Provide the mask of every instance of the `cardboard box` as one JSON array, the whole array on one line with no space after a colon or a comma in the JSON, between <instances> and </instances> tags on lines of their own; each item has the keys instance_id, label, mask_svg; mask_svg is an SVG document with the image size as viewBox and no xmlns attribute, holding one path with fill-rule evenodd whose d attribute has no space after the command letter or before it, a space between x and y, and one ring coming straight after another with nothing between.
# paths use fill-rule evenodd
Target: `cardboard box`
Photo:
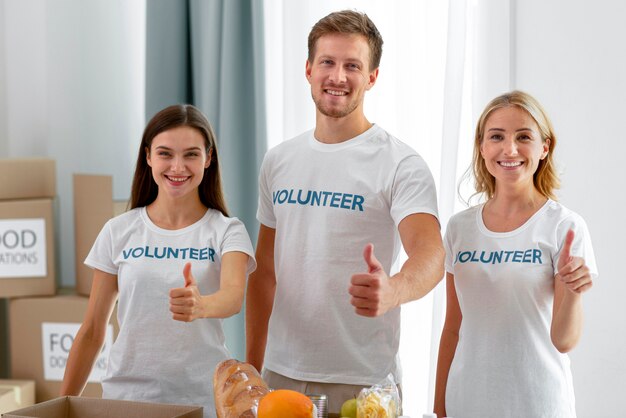
<instances>
[{"instance_id":1,"label":"cardboard box","mask_svg":"<svg viewBox=\"0 0 626 418\"><path fill-rule=\"evenodd\" d=\"M67 358L74 338L84 318L88 304L88 298L74 294L61 294L54 297L11 299L9 303L10 365L12 379L33 379L36 384L36 401L40 402L52 399L59 396ZM118 313L114 310L108 329L104 347L93 369L83 395L93 397L102 397L101 379L104 375L111 346L119 330L116 317ZM66 293L69 291L61 288L60 293Z\"/></svg>"},{"instance_id":2,"label":"cardboard box","mask_svg":"<svg viewBox=\"0 0 626 418\"><path fill-rule=\"evenodd\" d=\"M56 168L54 160L41 158L33 158L29 159L0 159L0 178L4 180L0 183L0 200L42 198L54 198L56 194ZM7 179L13 179L16 181L4 181Z\"/></svg>"},{"instance_id":3,"label":"cardboard box","mask_svg":"<svg viewBox=\"0 0 626 418\"><path fill-rule=\"evenodd\" d=\"M112 177L103 175L74 174L73 178L75 243L76 290L79 294L86 295L90 294L94 271L83 263L104 224L111 218L124 212L127 207L127 201L114 201L112 197Z\"/></svg>"},{"instance_id":4,"label":"cardboard box","mask_svg":"<svg viewBox=\"0 0 626 418\"><path fill-rule=\"evenodd\" d=\"M0 380L0 413L8 412L17 409L33 405L35 402L35 383L31 380Z\"/></svg>"},{"instance_id":5,"label":"cardboard box","mask_svg":"<svg viewBox=\"0 0 626 418\"><path fill-rule=\"evenodd\" d=\"M54 295L56 290L55 275L54 229L53 204L52 199L26 199L20 200L0 201L0 297L34 296L41 295Z\"/></svg>"},{"instance_id":6,"label":"cardboard box","mask_svg":"<svg viewBox=\"0 0 626 418\"><path fill-rule=\"evenodd\" d=\"M39 418L135 418L139 417L152 418L203 418L203 408L199 406L176 405L126 401L97 399L77 397L63 397L1 415L4 418L28 417Z\"/></svg>"}]
</instances>

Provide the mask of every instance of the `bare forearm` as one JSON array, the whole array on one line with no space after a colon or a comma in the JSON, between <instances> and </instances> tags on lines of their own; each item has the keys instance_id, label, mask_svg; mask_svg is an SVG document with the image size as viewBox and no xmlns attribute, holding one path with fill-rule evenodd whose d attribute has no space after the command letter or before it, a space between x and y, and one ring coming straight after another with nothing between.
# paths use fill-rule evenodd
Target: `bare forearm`
<instances>
[{"instance_id":1,"label":"bare forearm","mask_svg":"<svg viewBox=\"0 0 626 418\"><path fill-rule=\"evenodd\" d=\"M240 312L243 302L243 289L233 288L231 289L221 289L215 293L208 295L202 297L203 311L203 316L206 318L227 318Z\"/></svg>"},{"instance_id":2,"label":"bare forearm","mask_svg":"<svg viewBox=\"0 0 626 418\"><path fill-rule=\"evenodd\" d=\"M262 273L260 272L251 276L249 281L246 299L246 360L260 371L262 369L267 339L269 319L272 311L275 291L275 282L262 277Z\"/></svg>"},{"instance_id":3,"label":"bare forearm","mask_svg":"<svg viewBox=\"0 0 626 418\"><path fill-rule=\"evenodd\" d=\"M436 416L444 417L446 413L445 408L445 396L450 367L453 359L458 341L458 333L447 330L444 328L441 339L439 349L437 366L435 392L434 407L434 412L438 415Z\"/></svg>"},{"instance_id":4,"label":"bare forearm","mask_svg":"<svg viewBox=\"0 0 626 418\"><path fill-rule=\"evenodd\" d=\"M83 391L94 364L101 349L104 343L104 337L95 336L87 332L83 332L79 331L72 345L69 355L61 388L60 396L79 396Z\"/></svg>"},{"instance_id":5,"label":"bare forearm","mask_svg":"<svg viewBox=\"0 0 626 418\"><path fill-rule=\"evenodd\" d=\"M444 259L444 252L442 247L437 245L433 245L428 247L424 247L417 251L404 263L401 269L398 273L391 277L390 283L394 290L396 306L421 298L430 292L442 279L444 275L443 261Z\"/></svg>"},{"instance_id":6,"label":"bare forearm","mask_svg":"<svg viewBox=\"0 0 626 418\"><path fill-rule=\"evenodd\" d=\"M566 290L562 299L553 316L551 328L551 338L554 345L560 352L565 353L571 351L577 344L582 333L583 314L582 305L582 298L581 294L574 293Z\"/></svg>"}]
</instances>

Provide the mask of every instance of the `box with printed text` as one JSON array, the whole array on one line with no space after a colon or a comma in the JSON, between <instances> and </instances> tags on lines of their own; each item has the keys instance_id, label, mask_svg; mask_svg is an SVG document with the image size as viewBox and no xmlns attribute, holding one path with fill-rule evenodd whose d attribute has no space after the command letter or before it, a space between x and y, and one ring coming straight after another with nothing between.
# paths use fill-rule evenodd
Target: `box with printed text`
<instances>
[{"instance_id":1,"label":"box with printed text","mask_svg":"<svg viewBox=\"0 0 626 418\"><path fill-rule=\"evenodd\" d=\"M36 296L41 295L54 295L56 290L55 271L53 199L24 199L0 201L0 297Z\"/></svg>"},{"instance_id":2,"label":"box with printed text","mask_svg":"<svg viewBox=\"0 0 626 418\"><path fill-rule=\"evenodd\" d=\"M70 349L87 310L88 298L74 294L62 294L52 297L11 299L9 303L10 367L12 379L30 379L36 381L36 401L40 402L58 397ZM110 349L119 330L115 310L108 325L104 346L93 368L83 395L94 397L100 397L102 393L100 382L105 373Z\"/></svg>"}]
</instances>

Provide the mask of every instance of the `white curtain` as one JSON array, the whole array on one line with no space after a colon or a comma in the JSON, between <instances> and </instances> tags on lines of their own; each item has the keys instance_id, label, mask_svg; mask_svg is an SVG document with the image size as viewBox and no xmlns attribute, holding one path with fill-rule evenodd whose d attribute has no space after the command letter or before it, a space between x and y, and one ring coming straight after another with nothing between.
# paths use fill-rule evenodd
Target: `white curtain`
<instances>
[{"instance_id":1,"label":"white curtain","mask_svg":"<svg viewBox=\"0 0 626 418\"><path fill-rule=\"evenodd\" d=\"M472 13L465 0L442 1L438 0L397 0L386 2L371 0L327 0L305 1L265 0L266 73L268 148L315 126L315 111L304 75L308 33L315 22L330 12L345 9L355 9L366 13L376 24L384 39L383 53L377 85L366 94L365 111L369 120L378 124L417 150L428 163L438 187L442 230L451 214L459 208L456 193L459 160L465 167L469 161L468 147L459 147L459 129L469 132L471 90L466 82L471 73L471 54L466 54L466 41L471 43ZM417 417L432 410L437 350L444 312L444 286L440 285L434 293L402 307L402 334L400 352L403 370L404 414Z\"/></svg>"}]
</instances>

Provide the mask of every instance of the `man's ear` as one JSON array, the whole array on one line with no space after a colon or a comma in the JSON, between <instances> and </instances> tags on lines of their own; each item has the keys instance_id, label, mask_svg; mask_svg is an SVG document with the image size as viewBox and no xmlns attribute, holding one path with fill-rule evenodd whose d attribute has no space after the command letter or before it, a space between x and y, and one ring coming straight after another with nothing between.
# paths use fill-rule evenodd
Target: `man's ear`
<instances>
[{"instance_id":1,"label":"man's ear","mask_svg":"<svg viewBox=\"0 0 626 418\"><path fill-rule=\"evenodd\" d=\"M375 70L369 73L369 77L368 84L366 88L366 90L368 90L372 88L376 82L379 73L379 69L377 67Z\"/></svg>"},{"instance_id":2,"label":"man's ear","mask_svg":"<svg viewBox=\"0 0 626 418\"><path fill-rule=\"evenodd\" d=\"M309 60L307 58L305 66L305 76L307 80L309 83L310 85L311 73L311 66L312 66Z\"/></svg>"}]
</instances>

